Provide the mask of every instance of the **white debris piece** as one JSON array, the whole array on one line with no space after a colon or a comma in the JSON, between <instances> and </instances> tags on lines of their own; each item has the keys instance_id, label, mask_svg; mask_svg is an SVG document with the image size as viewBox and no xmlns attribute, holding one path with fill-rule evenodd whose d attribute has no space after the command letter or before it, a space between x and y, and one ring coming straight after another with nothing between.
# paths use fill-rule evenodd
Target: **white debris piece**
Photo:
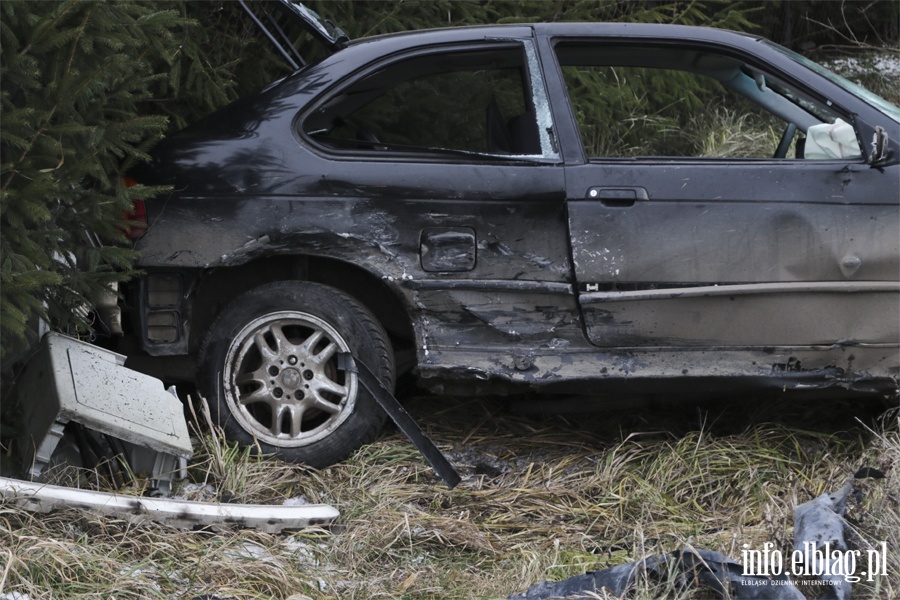
<instances>
[{"instance_id":1,"label":"white debris piece","mask_svg":"<svg viewBox=\"0 0 900 600\"><path fill-rule=\"evenodd\" d=\"M167 392L160 380L124 367L125 356L51 331L43 337L40 348L26 366L17 387L25 432L22 442L24 467L31 479L39 480L64 434L64 428L71 421L121 441L127 452L131 468L136 473L144 472L166 493L171 481L193 452L181 403L174 393Z\"/></svg>"},{"instance_id":2,"label":"white debris piece","mask_svg":"<svg viewBox=\"0 0 900 600\"><path fill-rule=\"evenodd\" d=\"M0 498L11 501L24 509L40 512L48 512L58 509L76 508L98 514L115 516L136 523L152 520L183 528L198 526L227 524L257 529L269 533L276 533L284 529L298 529L329 524L340 515L336 508L326 505L311 505L295 506L203 503L163 498L138 497L42 484L0 477Z\"/></svg>"}]
</instances>

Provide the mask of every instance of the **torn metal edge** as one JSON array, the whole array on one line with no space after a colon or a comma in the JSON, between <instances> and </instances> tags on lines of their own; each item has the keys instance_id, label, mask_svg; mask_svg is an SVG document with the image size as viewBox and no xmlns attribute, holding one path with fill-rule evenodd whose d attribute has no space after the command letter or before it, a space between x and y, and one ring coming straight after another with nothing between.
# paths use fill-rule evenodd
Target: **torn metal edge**
<instances>
[{"instance_id":1,"label":"torn metal edge","mask_svg":"<svg viewBox=\"0 0 900 600\"><path fill-rule=\"evenodd\" d=\"M76 508L97 514L114 516L135 523L155 521L186 529L196 526L217 525L236 525L241 527L254 528L267 533L277 533L284 529L300 529L308 527L328 525L339 516L339 511L332 506L324 504L296 506L233 504L218 504L178 500L169 498L148 498L56 486L0 477L0 498L9 501L26 510L46 513L59 509Z\"/></svg>"}]
</instances>

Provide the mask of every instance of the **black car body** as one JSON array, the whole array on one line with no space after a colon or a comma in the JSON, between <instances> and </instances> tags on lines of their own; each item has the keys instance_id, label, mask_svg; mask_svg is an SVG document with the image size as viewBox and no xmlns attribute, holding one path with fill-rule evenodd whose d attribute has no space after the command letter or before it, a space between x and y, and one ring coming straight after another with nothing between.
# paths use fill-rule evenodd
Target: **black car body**
<instances>
[{"instance_id":1,"label":"black car body","mask_svg":"<svg viewBox=\"0 0 900 600\"><path fill-rule=\"evenodd\" d=\"M434 392L475 393L543 392L593 395L766 390L894 395L900 370L900 183L898 110L762 39L716 29L644 24L534 24L421 31L359 40L166 140L137 179L144 184L173 186L171 194L146 202L148 228L136 245L144 273L127 295L142 353L198 369L201 388L233 437L314 465L336 461L377 432L378 416L349 432L352 414L365 409L353 373L342 373L337 359L346 351L363 360L389 384L407 370ZM723 112L748 110L778 123L777 142L762 156L667 156L664 140L627 141L648 118L646 114L611 117L622 129L610 132L610 110L652 108L654 95L677 94L681 84L687 92L709 84L718 91L678 106L672 120L721 97ZM589 91L606 82L611 87L599 109ZM825 154L808 149L824 133ZM297 366L319 356L314 370Z\"/></svg>"}]
</instances>

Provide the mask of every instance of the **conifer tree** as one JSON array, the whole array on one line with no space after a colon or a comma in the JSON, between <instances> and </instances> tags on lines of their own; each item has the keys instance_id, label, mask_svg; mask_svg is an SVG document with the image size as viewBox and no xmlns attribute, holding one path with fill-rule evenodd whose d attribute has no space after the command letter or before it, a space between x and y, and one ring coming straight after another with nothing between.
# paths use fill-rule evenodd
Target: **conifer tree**
<instances>
[{"instance_id":1,"label":"conifer tree","mask_svg":"<svg viewBox=\"0 0 900 600\"><path fill-rule=\"evenodd\" d=\"M0 4L0 208L0 324L3 353L22 346L35 319L41 316L57 327L87 327L83 308L111 282L128 276L133 253L124 247L121 219L132 208L132 197L154 190L128 190L120 183L120 174L130 160L145 158L148 146L162 135L168 123L165 117L140 112L137 105L150 99L165 65L170 64L178 49L174 33L189 23L178 12L139 2L25 2L14 0Z\"/></svg>"}]
</instances>

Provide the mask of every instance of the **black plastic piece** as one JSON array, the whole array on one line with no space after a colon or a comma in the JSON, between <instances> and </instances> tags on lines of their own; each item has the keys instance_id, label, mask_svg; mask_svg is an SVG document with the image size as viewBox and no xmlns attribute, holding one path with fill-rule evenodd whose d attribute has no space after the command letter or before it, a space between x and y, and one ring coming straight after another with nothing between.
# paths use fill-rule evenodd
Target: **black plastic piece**
<instances>
[{"instance_id":1,"label":"black plastic piece","mask_svg":"<svg viewBox=\"0 0 900 600\"><path fill-rule=\"evenodd\" d=\"M375 399L378 404L421 453L429 464L451 490L457 486L462 479L448 460L423 431L389 390L385 388L381 382L365 364L357 361L348 353L342 353L337 356L340 370L357 373L361 384Z\"/></svg>"}]
</instances>

